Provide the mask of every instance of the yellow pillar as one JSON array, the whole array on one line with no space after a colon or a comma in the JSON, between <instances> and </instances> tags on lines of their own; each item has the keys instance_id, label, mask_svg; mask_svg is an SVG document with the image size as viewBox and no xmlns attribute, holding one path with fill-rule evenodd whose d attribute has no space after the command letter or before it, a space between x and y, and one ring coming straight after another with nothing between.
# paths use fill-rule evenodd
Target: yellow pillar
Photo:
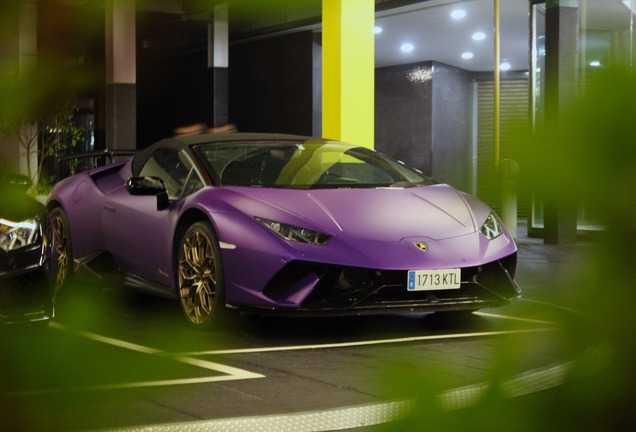
<instances>
[{"instance_id":1,"label":"yellow pillar","mask_svg":"<svg viewBox=\"0 0 636 432\"><path fill-rule=\"evenodd\" d=\"M374 24L374 0L323 0L322 5L323 81L323 136L330 139L341 140L356 145L373 148L374 144L374 36L372 31Z\"/></svg>"}]
</instances>

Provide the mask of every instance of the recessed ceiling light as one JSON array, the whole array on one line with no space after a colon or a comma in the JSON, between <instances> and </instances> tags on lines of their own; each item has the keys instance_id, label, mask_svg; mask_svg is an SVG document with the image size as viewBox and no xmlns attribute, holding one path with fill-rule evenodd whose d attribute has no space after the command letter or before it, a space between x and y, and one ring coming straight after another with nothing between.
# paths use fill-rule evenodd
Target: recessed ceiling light
<instances>
[{"instance_id":1,"label":"recessed ceiling light","mask_svg":"<svg viewBox=\"0 0 636 432\"><path fill-rule=\"evenodd\" d=\"M486 38L486 34L483 32L476 32L472 35L472 39L476 41L480 41L485 39Z\"/></svg>"},{"instance_id":2,"label":"recessed ceiling light","mask_svg":"<svg viewBox=\"0 0 636 432\"><path fill-rule=\"evenodd\" d=\"M457 20L462 19L465 17L466 17L466 11L463 9L456 9L451 12L451 16L452 18Z\"/></svg>"},{"instance_id":3,"label":"recessed ceiling light","mask_svg":"<svg viewBox=\"0 0 636 432\"><path fill-rule=\"evenodd\" d=\"M407 53L412 52L414 48L414 45L410 43L403 43L400 48L402 52Z\"/></svg>"},{"instance_id":4,"label":"recessed ceiling light","mask_svg":"<svg viewBox=\"0 0 636 432\"><path fill-rule=\"evenodd\" d=\"M382 32L382 27L378 26L374 26L376 27L373 27L372 31L374 34L378 34Z\"/></svg>"},{"instance_id":5,"label":"recessed ceiling light","mask_svg":"<svg viewBox=\"0 0 636 432\"><path fill-rule=\"evenodd\" d=\"M474 56L475 55L471 52L465 52L461 54L461 58L467 60L472 59Z\"/></svg>"},{"instance_id":6,"label":"recessed ceiling light","mask_svg":"<svg viewBox=\"0 0 636 432\"><path fill-rule=\"evenodd\" d=\"M511 69L511 65L509 64L510 63L504 62L500 64L499 69L502 71L507 71Z\"/></svg>"}]
</instances>

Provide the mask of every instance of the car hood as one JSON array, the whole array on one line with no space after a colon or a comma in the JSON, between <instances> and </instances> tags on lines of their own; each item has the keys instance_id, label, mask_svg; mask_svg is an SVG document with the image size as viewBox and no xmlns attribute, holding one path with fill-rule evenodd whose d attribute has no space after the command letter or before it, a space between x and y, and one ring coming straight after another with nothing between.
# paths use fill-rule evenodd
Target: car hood
<instances>
[{"instance_id":1,"label":"car hood","mask_svg":"<svg viewBox=\"0 0 636 432\"><path fill-rule=\"evenodd\" d=\"M249 216L260 217L317 230L333 235L388 241L397 241L409 237L425 236L434 239L443 239L474 233L488 216L490 209L478 200L447 185L434 185L414 188L344 189L305 190L245 188L224 188L225 202Z\"/></svg>"},{"instance_id":2,"label":"car hood","mask_svg":"<svg viewBox=\"0 0 636 432\"><path fill-rule=\"evenodd\" d=\"M41 217L44 213L44 206L34 199L26 195L24 192L11 189L0 188L0 218L2 218L14 221L19 221L39 216Z\"/></svg>"}]
</instances>

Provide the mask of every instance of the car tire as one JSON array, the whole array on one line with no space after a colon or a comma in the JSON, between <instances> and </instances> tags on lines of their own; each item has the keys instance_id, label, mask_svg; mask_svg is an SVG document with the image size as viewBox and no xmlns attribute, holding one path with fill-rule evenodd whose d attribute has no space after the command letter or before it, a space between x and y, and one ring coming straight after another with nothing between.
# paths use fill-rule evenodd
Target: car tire
<instances>
[{"instance_id":1,"label":"car tire","mask_svg":"<svg viewBox=\"0 0 636 432\"><path fill-rule=\"evenodd\" d=\"M69 225L67 217L63 209L59 207L55 207L50 213L53 235L54 247L53 251L54 255L54 259L51 264L54 277L54 286L56 291L69 283L72 278L74 270L73 263L73 252Z\"/></svg>"},{"instance_id":2,"label":"car tire","mask_svg":"<svg viewBox=\"0 0 636 432\"><path fill-rule=\"evenodd\" d=\"M176 270L176 292L183 312L189 324L198 328L208 327L221 320L226 313L225 308L225 299L223 269L221 258L221 251L217 237L209 223L205 222L196 222L188 228L181 239L177 253Z\"/></svg>"}]
</instances>

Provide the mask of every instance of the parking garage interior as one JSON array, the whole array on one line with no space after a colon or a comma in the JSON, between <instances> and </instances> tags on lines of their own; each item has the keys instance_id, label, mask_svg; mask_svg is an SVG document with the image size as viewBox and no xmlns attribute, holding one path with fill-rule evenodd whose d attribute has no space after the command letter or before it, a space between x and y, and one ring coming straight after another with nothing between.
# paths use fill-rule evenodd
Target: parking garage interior
<instances>
[{"instance_id":1,"label":"parking garage interior","mask_svg":"<svg viewBox=\"0 0 636 432\"><path fill-rule=\"evenodd\" d=\"M76 104L72 120L84 130L81 139L48 157L29 147L3 126L0 138L0 170L25 174L37 170L43 196L51 185L70 174L68 161L76 162L73 172L103 164L94 152L141 150L175 133L177 128L200 123L215 129L231 124L240 132L282 133L342 140L381 151L438 180L480 198L501 215L514 232L519 248L519 276L525 296L508 308L481 311L457 321L413 316L326 320L240 318L233 329L219 329L206 336L173 325L171 308L160 300L124 295L110 289L92 288L62 299L57 316L44 331L3 329L1 406L3 427L27 430L150 429L250 430L249 422L261 422L251 430L416 430L435 418L434 429L486 429L497 414L496 430L562 430L553 418L583 430L627 430L635 426L631 406L634 376L629 364L634 359L631 274L634 233L634 94L634 0L305 0L133 0L8 0L0 13L0 124L9 113L34 111L70 94ZM433 398L459 406L455 409L426 407ZM102 374L90 375L91 365L78 360L81 352ZM314 416L330 417L334 423L314 423ZM72 405L85 411L74 418ZM38 358L38 345L49 359ZM519 383L528 390L508 390ZM91 151L93 157L73 158Z\"/></svg>"}]
</instances>

